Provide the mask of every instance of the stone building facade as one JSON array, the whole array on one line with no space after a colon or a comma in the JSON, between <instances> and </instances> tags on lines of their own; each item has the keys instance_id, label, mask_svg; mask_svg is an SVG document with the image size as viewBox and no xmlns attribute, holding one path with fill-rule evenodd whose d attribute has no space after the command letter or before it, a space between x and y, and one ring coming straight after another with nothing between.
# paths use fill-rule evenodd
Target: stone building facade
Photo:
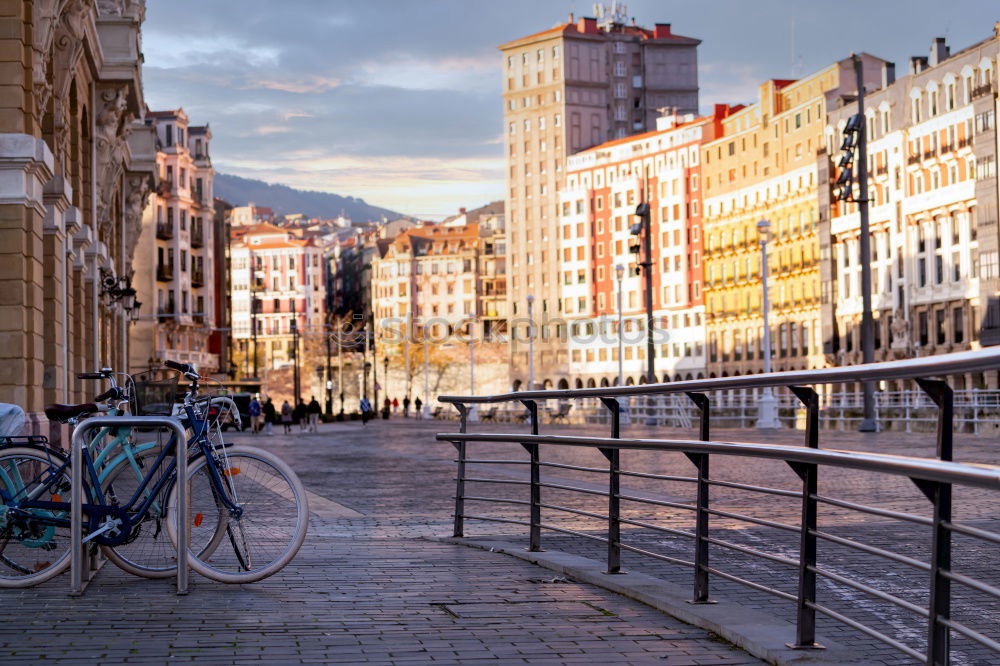
<instances>
[{"instance_id":1,"label":"stone building facade","mask_svg":"<svg viewBox=\"0 0 1000 666\"><path fill-rule=\"evenodd\" d=\"M698 112L697 46L701 41L675 34L669 24L658 24L651 30L629 22L622 5L616 5L618 13L608 10L596 18L574 18L551 29L502 45L505 154L507 166L506 218L508 259L508 309L512 318L527 317L528 295L533 296L533 318L540 324L561 317L560 251L558 198L568 155L604 142L653 129L662 107L671 107L681 114ZM535 341L534 377L568 378L569 350L555 337ZM512 354L512 370L526 375L529 352L520 348Z\"/></svg>"},{"instance_id":2,"label":"stone building facade","mask_svg":"<svg viewBox=\"0 0 1000 666\"><path fill-rule=\"evenodd\" d=\"M127 368L129 316L119 292L127 284L147 196L155 184L153 131L143 125L144 102L141 81L140 27L144 17L144 3L136 0L0 0L0 261L0 401L18 404L29 414L29 429L63 442L66 432L47 423L41 410L47 402L85 401L98 389L94 384L76 379L76 373L107 366L120 370Z\"/></svg>"},{"instance_id":3,"label":"stone building facade","mask_svg":"<svg viewBox=\"0 0 1000 666\"><path fill-rule=\"evenodd\" d=\"M868 140L872 291L875 361L965 350L1000 342L1000 276L997 178L997 80L1000 28L997 23L995 35L952 55L943 38L933 40L928 56L911 58L908 74L896 79L888 68L881 85L865 94L865 128ZM821 229L831 242L824 274L832 290L824 318L828 361L840 366L861 361L860 327L862 307L859 253L859 217L857 204L838 201L821 195ZM819 157L820 167L836 178L844 126L857 109L855 96L831 99L825 149ZM952 378L956 388L997 388L997 374Z\"/></svg>"}]
</instances>

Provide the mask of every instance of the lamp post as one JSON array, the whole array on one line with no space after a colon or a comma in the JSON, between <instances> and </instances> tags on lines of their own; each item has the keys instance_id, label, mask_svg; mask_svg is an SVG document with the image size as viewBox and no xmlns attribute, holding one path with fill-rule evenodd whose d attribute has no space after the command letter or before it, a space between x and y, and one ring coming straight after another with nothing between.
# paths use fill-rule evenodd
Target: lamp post
<instances>
[{"instance_id":1,"label":"lamp post","mask_svg":"<svg viewBox=\"0 0 1000 666\"><path fill-rule=\"evenodd\" d=\"M384 388L385 401L390 401L388 387L388 370L389 360L388 356L383 349L383 373L384 381L386 385ZM383 418L388 419L388 411L383 413Z\"/></svg>"},{"instance_id":2,"label":"lamp post","mask_svg":"<svg viewBox=\"0 0 1000 666\"><path fill-rule=\"evenodd\" d=\"M474 317L470 317L468 324L469 360L469 378L470 384L469 395L475 395L475 391L474 370L475 366L474 355L475 329L475 321ZM469 421L477 421L477 412L476 405L472 404L467 417Z\"/></svg>"},{"instance_id":3,"label":"lamp post","mask_svg":"<svg viewBox=\"0 0 1000 666\"><path fill-rule=\"evenodd\" d=\"M292 349L293 365L294 389L295 404L298 405L301 400L300 378L299 367L299 355L298 351L299 343L296 303L296 298L291 300L292 309L291 330L293 337L293 351Z\"/></svg>"},{"instance_id":4,"label":"lamp post","mask_svg":"<svg viewBox=\"0 0 1000 666\"><path fill-rule=\"evenodd\" d=\"M651 210L648 202L643 201L637 207L635 213L640 219L643 250L643 259L640 263L645 279L645 292L644 296L646 315L646 383L655 383L655 349L653 333L654 326L653 303L653 290L651 216ZM657 425L652 410L653 397L646 397L647 411L646 425Z\"/></svg>"},{"instance_id":5,"label":"lamp post","mask_svg":"<svg viewBox=\"0 0 1000 666\"><path fill-rule=\"evenodd\" d=\"M615 266L617 281L617 324L618 352L618 386L624 385L623 368L623 287L622 285L624 272L624 267L621 263Z\"/></svg>"},{"instance_id":6,"label":"lamp post","mask_svg":"<svg viewBox=\"0 0 1000 666\"><path fill-rule=\"evenodd\" d=\"M770 222L766 219L761 219L757 225L760 241L761 257L763 335L762 344L764 351L764 373L768 375L771 371L771 353L769 315L768 273L767 250L767 243L769 239ZM771 387L765 387L758 403L758 410L757 429L769 429L780 428L776 403Z\"/></svg>"},{"instance_id":7,"label":"lamp post","mask_svg":"<svg viewBox=\"0 0 1000 666\"><path fill-rule=\"evenodd\" d=\"M615 268L617 280L617 324L618 364L618 386L624 386L623 355L624 348L623 337L623 279L625 268L623 264L618 264ZM628 407L624 404L619 406L619 415L620 423L628 423Z\"/></svg>"},{"instance_id":8,"label":"lamp post","mask_svg":"<svg viewBox=\"0 0 1000 666\"><path fill-rule=\"evenodd\" d=\"M424 357L424 401L422 407L423 417L427 418L430 414L429 383L429 349L428 342L426 338L426 327L424 327L423 335Z\"/></svg>"},{"instance_id":9,"label":"lamp post","mask_svg":"<svg viewBox=\"0 0 1000 666\"><path fill-rule=\"evenodd\" d=\"M530 294L526 296L529 323L528 324L529 366L528 383L529 385L528 390L534 390L535 386L534 379L534 366L533 345L534 333L533 308L534 296Z\"/></svg>"},{"instance_id":10,"label":"lamp post","mask_svg":"<svg viewBox=\"0 0 1000 666\"><path fill-rule=\"evenodd\" d=\"M327 421L332 419L333 388L332 373L331 327L330 322L331 317L328 313L324 327L326 341L326 365L325 369L326 379L326 391L325 414Z\"/></svg>"}]
</instances>

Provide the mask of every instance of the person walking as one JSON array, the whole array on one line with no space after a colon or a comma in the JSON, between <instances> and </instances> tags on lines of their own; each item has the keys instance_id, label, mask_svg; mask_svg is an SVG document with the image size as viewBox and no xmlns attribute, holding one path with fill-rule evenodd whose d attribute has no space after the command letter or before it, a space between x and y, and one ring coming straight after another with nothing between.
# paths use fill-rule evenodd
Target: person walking
<instances>
[{"instance_id":1,"label":"person walking","mask_svg":"<svg viewBox=\"0 0 1000 666\"><path fill-rule=\"evenodd\" d=\"M385 421L389 419L391 407L391 403L390 398L386 397L383 403L382 413L382 417Z\"/></svg>"},{"instance_id":2,"label":"person walking","mask_svg":"<svg viewBox=\"0 0 1000 666\"><path fill-rule=\"evenodd\" d=\"M293 418L293 410L287 399L283 403L281 410L281 418L285 434L290 434Z\"/></svg>"},{"instance_id":3,"label":"person walking","mask_svg":"<svg viewBox=\"0 0 1000 666\"><path fill-rule=\"evenodd\" d=\"M264 423L264 430L266 435L273 436L273 423L275 422L276 414L275 404L269 395L262 408Z\"/></svg>"},{"instance_id":4,"label":"person walking","mask_svg":"<svg viewBox=\"0 0 1000 666\"><path fill-rule=\"evenodd\" d=\"M361 417L362 419L363 425L366 425L371 415L371 404L367 397L363 397L360 402Z\"/></svg>"},{"instance_id":5,"label":"person walking","mask_svg":"<svg viewBox=\"0 0 1000 666\"><path fill-rule=\"evenodd\" d=\"M313 395L307 407L309 420L309 430L312 432L317 432L319 419L322 409L319 403Z\"/></svg>"},{"instance_id":6,"label":"person walking","mask_svg":"<svg viewBox=\"0 0 1000 666\"><path fill-rule=\"evenodd\" d=\"M417 397L414 402L415 414L417 419L422 419L423 417L422 411L421 409L423 404L420 398L421 397Z\"/></svg>"},{"instance_id":7,"label":"person walking","mask_svg":"<svg viewBox=\"0 0 1000 666\"><path fill-rule=\"evenodd\" d=\"M392 401L392 411L393 415L397 415L398 414L399 404L398 398L394 398Z\"/></svg>"},{"instance_id":8,"label":"person walking","mask_svg":"<svg viewBox=\"0 0 1000 666\"><path fill-rule=\"evenodd\" d=\"M308 426L308 411L305 402L300 398L293 411L293 420L300 426L300 432L306 431Z\"/></svg>"},{"instance_id":9,"label":"person walking","mask_svg":"<svg viewBox=\"0 0 1000 666\"><path fill-rule=\"evenodd\" d=\"M256 395L255 395L250 402L249 407L249 412L251 419L251 431L253 435L256 435L260 429L260 425L261 405Z\"/></svg>"},{"instance_id":10,"label":"person walking","mask_svg":"<svg viewBox=\"0 0 1000 666\"><path fill-rule=\"evenodd\" d=\"M409 418L409 414L410 400L407 395L402 402L403 406L403 414L404 418Z\"/></svg>"}]
</instances>

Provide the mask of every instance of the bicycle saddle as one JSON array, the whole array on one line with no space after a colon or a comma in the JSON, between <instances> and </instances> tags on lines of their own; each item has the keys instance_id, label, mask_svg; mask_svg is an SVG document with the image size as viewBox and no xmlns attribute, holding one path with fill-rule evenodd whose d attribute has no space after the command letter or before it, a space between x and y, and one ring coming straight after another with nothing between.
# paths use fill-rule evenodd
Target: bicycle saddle
<instances>
[{"instance_id":1,"label":"bicycle saddle","mask_svg":"<svg viewBox=\"0 0 1000 666\"><path fill-rule=\"evenodd\" d=\"M63 404L52 404L45 407L44 412L47 418L52 421L65 422L80 415L97 411L97 407L95 403L84 403L75 405Z\"/></svg>"}]
</instances>

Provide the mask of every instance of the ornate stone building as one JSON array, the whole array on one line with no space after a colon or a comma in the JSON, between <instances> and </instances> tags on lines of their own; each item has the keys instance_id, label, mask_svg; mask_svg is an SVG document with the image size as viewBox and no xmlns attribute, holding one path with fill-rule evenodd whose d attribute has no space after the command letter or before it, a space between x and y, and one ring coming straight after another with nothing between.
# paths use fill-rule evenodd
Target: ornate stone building
<instances>
[{"instance_id":1,"label":"ornate stone building","mask_svg":"<svg viewBox=\"0 0 1000 666\"><path fill-rule=\"evenodd\" d=\"M153 131L141 125L144 105L140 74L141 55L140 30L145 4L136 0L0 0L0 267L0 401L18 404L29 414L29 430L63 440L65 430L49 426L41 410L47 402L81 401L92 396L97 386L76 379L76 373L104 366L126 368L129 315L126 291L146 197L155 183Z\"/></svg>"}]
</instances>

